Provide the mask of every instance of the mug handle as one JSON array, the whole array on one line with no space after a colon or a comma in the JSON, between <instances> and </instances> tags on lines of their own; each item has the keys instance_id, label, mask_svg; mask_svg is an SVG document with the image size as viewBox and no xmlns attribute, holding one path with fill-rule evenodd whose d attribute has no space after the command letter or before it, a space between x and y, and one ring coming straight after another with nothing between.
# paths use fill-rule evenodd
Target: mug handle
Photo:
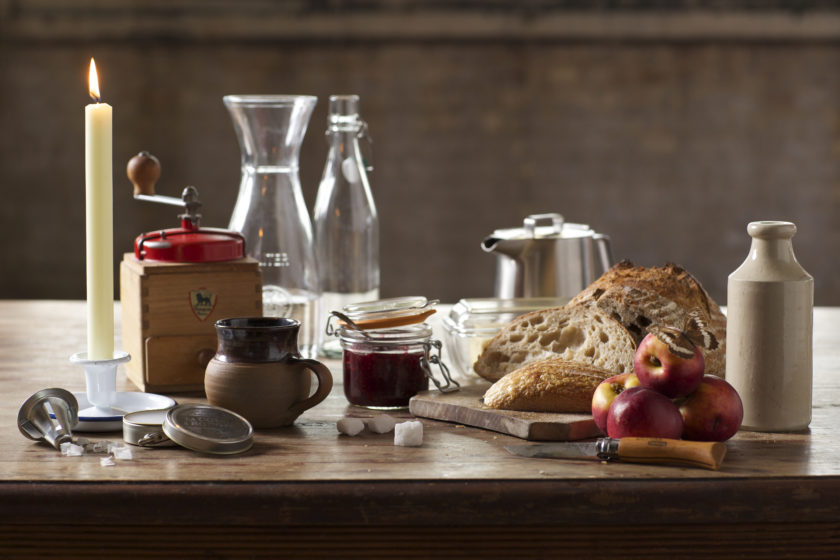
<instances>
[{"instance_id":1,"label":"mug handle","mask_svg":"<svg viewBox=\"0 0 840 560\"><path fill-rule=\"evenodd\" d=\"M293 357L292 361L303 368L310 370L314 373L318 380L318 388L315 393L306 399L295 404L289 409L288 413L295 417L322 402L330 394L333 384L333 379L330 370L323 364L313 359L299 358Z\"/></svg>"}]
</instances>

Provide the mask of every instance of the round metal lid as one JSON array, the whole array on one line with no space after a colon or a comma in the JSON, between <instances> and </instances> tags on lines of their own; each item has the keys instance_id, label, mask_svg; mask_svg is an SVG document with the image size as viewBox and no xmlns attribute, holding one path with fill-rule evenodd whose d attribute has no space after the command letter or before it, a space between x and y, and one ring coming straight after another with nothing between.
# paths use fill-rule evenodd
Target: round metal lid
<instances>
[{"instance_id":1,"label":"round metal lid","mask_svg":"<svg viewBox=\"0 0 840 560\"><path fill-rule=\"evenodd\" d=\"M169 409L163 424L163 431L171 440L185 448L198 452L216 454L233 454L247 451L253 444L253 428L247 419L229 410L217 406L201 404L182 404Z\"/></svg>"},{"instance_id":2,"label":"round metal lid","mask_svg":"<svg viewBox=\"0 0 840 560\"><path fill-rule=\"evenodd\" d=\"M212 228L201 228L193 230L182 228L165 229L140 235L135 240L135 255L139 260L173 262L186 262L197 263L226 261L239 259L245 256L244 240L239 233Z\"/></svg>"}]
</instances>

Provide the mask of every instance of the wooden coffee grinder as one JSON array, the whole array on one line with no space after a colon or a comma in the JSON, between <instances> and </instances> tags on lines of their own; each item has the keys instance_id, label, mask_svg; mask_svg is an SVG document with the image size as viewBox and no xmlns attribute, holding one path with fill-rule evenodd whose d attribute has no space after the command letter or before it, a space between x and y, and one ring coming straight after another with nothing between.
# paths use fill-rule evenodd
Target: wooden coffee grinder
<instances>
[{"instance_id":1,"label":"wooden coffee grinder","mask_svg":"<svg viewBox=\"0 0 840 560\"><path fill-rule=\"evenodd\" d=\"M244 239L239 233L221 229L200 227L200 203L197 189L191 185L185 188L180 198L157 195L154 189L160 174L160 164L153 155L143 151L129 161L126 172L134 185L135 199L178 206L185 210L180 216L181 227L143 233L136 238L133 253L125 254L120 267L120 296L122 308L123 347L133 358L125 365L129 379L144 391L176 392L204 390L204 368L216 352L217 340L214 324L218 319L234 317L257 317L262 315L261 277L257 261L246 256Z\"/></svg>"}]
</instances>

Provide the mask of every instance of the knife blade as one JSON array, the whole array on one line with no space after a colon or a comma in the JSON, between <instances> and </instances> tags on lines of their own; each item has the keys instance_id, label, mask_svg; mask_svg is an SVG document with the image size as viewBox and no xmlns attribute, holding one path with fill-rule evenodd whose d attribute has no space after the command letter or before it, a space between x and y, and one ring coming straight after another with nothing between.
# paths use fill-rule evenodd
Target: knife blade
<instances>
[{"instance_id":1,"label":"knife blade","mask_svg":"<svg viewBox=\"0 0 840 560\"><path fill-rule=\"evenodd\" d=\"M533 458L577 459L606 461L615 460L626 462L652 464L670 464L718 470L726 453L726 445L721 442L704 442L657 438L625 437L620 439L610 438L601 438L593 442L571 442L515 445L505 446L506 450L518 456Z\"/></svg>"}]
</instances>

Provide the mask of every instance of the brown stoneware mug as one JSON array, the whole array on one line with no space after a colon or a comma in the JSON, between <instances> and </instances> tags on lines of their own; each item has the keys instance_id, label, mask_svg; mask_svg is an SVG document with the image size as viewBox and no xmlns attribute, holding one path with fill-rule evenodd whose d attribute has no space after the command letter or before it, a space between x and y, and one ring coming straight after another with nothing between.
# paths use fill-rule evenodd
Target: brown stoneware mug
<instances>
[{"instance_id":1,"label":"brown stoneware mug","mask_svg":"<svg viewBox=\"0 0 840 560\"><path fill-rule=\"evenodd\" d=\"M328 368L316 360L301 358L297 343L300 322L291 318L232 318L219 320L215 323L218 341L217 352L208 364L205 374L205 390L209 403L238 413L250 421L254 428L271 428L291 425L300 414L323 401L331 391L333 380ZM317 390L310 396L311 381L310 370L318 380Z\"/></svg>"}]
</instances>

